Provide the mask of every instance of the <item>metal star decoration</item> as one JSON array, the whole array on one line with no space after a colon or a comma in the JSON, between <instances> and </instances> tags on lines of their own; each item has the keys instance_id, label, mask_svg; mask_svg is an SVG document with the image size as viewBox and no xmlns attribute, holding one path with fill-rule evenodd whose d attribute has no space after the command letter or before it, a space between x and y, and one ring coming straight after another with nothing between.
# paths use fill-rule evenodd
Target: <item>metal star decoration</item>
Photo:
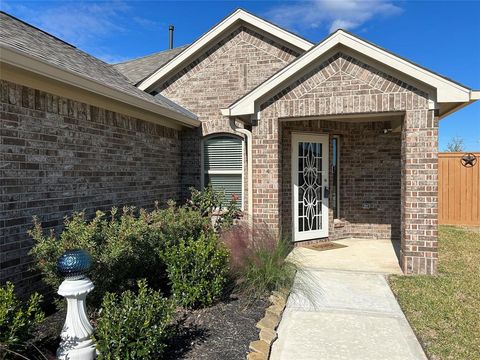
<instances>
[{"instance_id":1,"label":"metal star decoration","mask_svg":"<svg viewBox=\"0 0 480 360\"><path fill-rule=\"evenodd\" d=\"M476 162L477 162L477 158L474 154L470 153L463 155L461 159L461 162L464 167L471 167L475 166Z\"/></svg>"}]
</instances>

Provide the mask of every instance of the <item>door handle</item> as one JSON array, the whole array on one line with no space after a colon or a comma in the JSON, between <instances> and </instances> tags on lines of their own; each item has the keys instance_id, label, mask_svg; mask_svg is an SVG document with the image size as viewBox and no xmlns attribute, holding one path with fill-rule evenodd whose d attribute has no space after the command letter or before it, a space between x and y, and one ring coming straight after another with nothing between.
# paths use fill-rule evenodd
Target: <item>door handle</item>
<instances>
[{"instance_id":1,"label":"door handle","mask_svg":"<svg viewBox=\"0 0 480 360\"><path fill-rule=\"evenodd\" d=\"M329 187L325 186L324 188L324 192L323 197L325 198L329 198L329 194L330 192Z\"/></svg>"}]
</instances>

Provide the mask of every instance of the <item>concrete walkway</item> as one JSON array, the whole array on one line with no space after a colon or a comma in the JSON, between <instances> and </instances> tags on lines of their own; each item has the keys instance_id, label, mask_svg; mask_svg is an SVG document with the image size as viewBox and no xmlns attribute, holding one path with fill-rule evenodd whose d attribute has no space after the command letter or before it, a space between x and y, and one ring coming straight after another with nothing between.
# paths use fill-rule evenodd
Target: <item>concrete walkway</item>
<instances>
[{"instance_id":1,"label":"concrete walkway","mask_svg":"<svg viewBox=\"0 0 480 360\"><path fill-rule=\"evenodd\" d=\"M353 270L355 262L346 261L345 269L339 269L334 260L346 248L311 253L306 251L305 266L298 273L282 319L278 331L278 338L273 345L270 360L318 360L322 359L333 360L388 360L427 359L388 285L383 271L359 271ZM395 268L394 264L385 264L382 260L376 269ZM326 262L317 264L312 259L319 255ZM359 268L366 264L362 258ZM298 251L296 259L300 259ZM326 257L332 257L327 262ZM395 256L391 261L396 262Z\"/></svg>"}]
</instances>

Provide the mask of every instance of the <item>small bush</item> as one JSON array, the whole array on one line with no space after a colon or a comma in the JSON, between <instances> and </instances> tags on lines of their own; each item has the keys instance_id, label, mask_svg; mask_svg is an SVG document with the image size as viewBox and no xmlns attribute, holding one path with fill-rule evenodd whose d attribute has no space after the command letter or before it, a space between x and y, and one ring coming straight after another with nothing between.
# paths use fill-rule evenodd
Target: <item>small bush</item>
<instances>
[{"instance_id":1,"label":"small bush","mask_svg":"<svg viewBox=\"0 0 480 360\"><path fill-rule=\"evenodd\" d=\"M100 353L99 359L157 359L162 356L169 336L169 326L173 318L174 306L168 299L162 297L160 293L148 288L145 280L140 280L138 284L138 294L128 290L120 295L109 293L105 294L102 302L102 306L94 337L97 344L97 349Z\"/></svg>"},{"instance_id":2,"label":"small bush","mask_svg":"<svg viewBox=\"0 0 480 360\"><path fill-rule=\"evenodd\" d=\"M175 285L175 291L180 288L179 279L172 280L176 273L171 264L165 264L164 260L172 257L160 255L174 253L177 246L183 245L186 253L197 246L203 257L210 256L216 261L221 258L222 250L214 248L219 254L207 253L214 250L207 245L214 230L212 223L212 209L218 206L222 206L217 194L210 187L206 194L193 191L192 196L195 201L179 207L173 202L169 202L167 208L159 210L158 205L152 212L138 211L132 207L126 207L121 211L114 207L108 215L98 210L94 218L89 220L84 212L74 213L71 217L65 218L65 228L58 237L53 231L45 233L39 221L34 217L34 227L29 233L36 242L30 253L35 260L36 267L41 271L44 280L55 291L63 280L57 273L56 265L59 257L67 250L80 248L85 250L92 256L92 266L89 275L96 287L89 296L89 305L95 308L99 306L105 292L120 292L134 288L137 279L145 278L153 289L161 289L168 293L166 268L168 265L170 283ZM204 306L211 303L217 295L218 289L214 288L205 300L194 300L197 295L190 294L190 298L183 302L189 306ZM224 210L224 217L216 225L231 223L238 212L233 201ZM199 266L207 259L200 257L191 267ZM191 279L187 277L185 287L189 288ZM216 285L220 279L216 279L211 282ZM202 288L203 284L196 286L197 290ZM198 245L192 243L200 239ZM219 277L226 272L222 270ZM190 271L184 267L182 271Z\"/></svg>"},{"instance_id":3,"label":"small bush","mask_svg":"<svg viewBox=\"0 0 480 360\"><path fill-rule=\"evenodd\" d=\"M160 282L163 266L155 250L158 245L159 232L150 226L151 220L149 214L143 211L137 216L134 208L125 207L120 215L116 208L112 208L111 214L109 218L102 212L98 211L92 221L87 221L84 212L75 213L72 217L65 219L65 228L58 240L53 232L45 235L40 223L34 218L34 228L29 232L37 244L30 251L36 261L37 268L42 272L44 281L56 290L63 279L58 274L56 268L57 260L65 250L79 248L85 249L92 256L92 268L89 275L96 286L89 298L89 303L94 306L98 306L104 293L108 291L121 291L135 287L136 278L146 278L153 283Z\"/></svg>"},{"instance_id":4,"label":"small bush","mask_svg":"<svg viewBox=\"0 0 480 360\"><path fill-rule=\"evenodd\" d=\"M189 308L194 308L210 306L222 295L227 280L228 268L228 250L223 246L218 244L218 238L215 233L211 232L207 234L203 234L197 239L190 238L186 240L181 239L176 245L168 245L161 254L166 264L168 276L173 296L180 305Z\"/></svg>"},{"instance_id":5,"label":"small bush","mask_svg":"<svg viewBox=\"0 0 480 360\"><path fill-rule=\"evenodd\" d=\"M258 226L252 230L247 225L243 224L235 226L221 234L222 239L229 250L230 254L230 268L233 276L236 280L238 290L248 295L253 298L259 298L274 290L278 290L282 288L289 288L292 284L296 269L296 266L292 263L285 260L292 248L291 243L287 240L282 238L278 239L276 235L266 227Z\"/></svg>"},{"instance_id":6,"label":"small bush","mask_svg":"<svg viewBox=\"0 0 480 360\"><path fill-rule=\"evenodd\" d=\"M4 359L12 351L21 351L32 338L36 326L44 320L44 314L40 308L40 303L42 299L41 295L34 293L26 304L22 304L17 298L14 292L14 285L8 281L5 286L0 287L0 359Z\"/></svg>"}]
</instances>

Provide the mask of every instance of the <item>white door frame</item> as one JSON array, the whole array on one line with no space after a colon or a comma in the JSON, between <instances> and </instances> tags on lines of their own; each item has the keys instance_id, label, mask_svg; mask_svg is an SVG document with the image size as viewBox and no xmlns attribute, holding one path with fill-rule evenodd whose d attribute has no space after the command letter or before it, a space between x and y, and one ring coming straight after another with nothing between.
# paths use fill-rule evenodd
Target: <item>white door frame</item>
<instances>
[{"instance_id":1,"label":"white door frame","mask_svg":"<svg viewBox=\"0 0 480 360\"><path fill-rule=\"evenodd\" d=\"M328 188L329 184L329 134L299 133L292 133L291 171L292 189L293 194L292 199L292 217L293 241L300 241L328 237L329 216L328 201L328 196L325 198L325 187ZM313 142L322 144L322 156L321 187L322 185L321 194L322 198L321 213L322 214L321 229L303 231L299 232L298 219L298 146L298 142Z\"/></svg>"}]
</instances>

